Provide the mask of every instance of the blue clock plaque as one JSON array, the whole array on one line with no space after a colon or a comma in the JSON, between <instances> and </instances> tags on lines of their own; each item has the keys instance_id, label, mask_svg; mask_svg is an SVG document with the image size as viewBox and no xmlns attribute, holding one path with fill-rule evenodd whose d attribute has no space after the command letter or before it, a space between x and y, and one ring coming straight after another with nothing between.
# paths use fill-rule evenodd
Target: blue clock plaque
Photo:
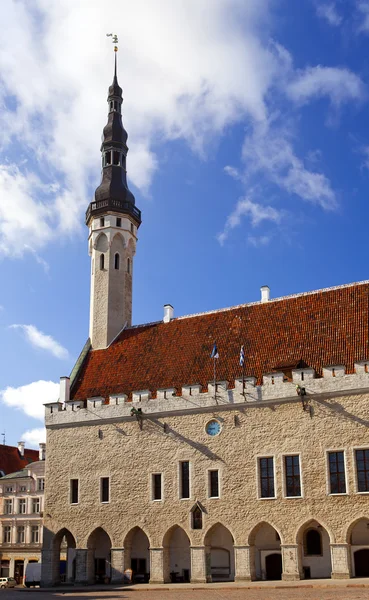
<instances>
[{"instance_id":1,"label":"blue clock plaque","mask_svg":"<svg viewBox=\"0 0 369 600\"><path fill-rule=\"evenodd\" d=\"M206 428L206 433L211 436L215 436L219 434L221 430L221 426L219 422L217 420L213 419L206 424L205 430Z\"/></svg>"}]
</instances>

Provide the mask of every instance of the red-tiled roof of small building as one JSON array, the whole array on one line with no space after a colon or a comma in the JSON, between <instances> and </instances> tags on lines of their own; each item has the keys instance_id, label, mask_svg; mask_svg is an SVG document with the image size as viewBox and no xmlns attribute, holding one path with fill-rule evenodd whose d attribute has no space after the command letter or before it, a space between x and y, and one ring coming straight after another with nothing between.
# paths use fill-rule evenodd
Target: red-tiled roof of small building
<instances>
[{"instance_id":1,"label":"red-tiled roof of small building","mask_svg":"<svg viewBox=\"0 0 369 600\"><path fill-rule=\"evenodd\" d=\"M323 365L345 365L347 373L354 373L354 362L369 359L369 282L362 282L344 286L282 298L263 303L254 303L197 315L177 318L168 323L160 322L132 327L123 331L108 349L89 351L72 388L71 398L78 399L100 396L107 398L111 395L126 394L130 396L132 391L151 390L154 396L159 389L175 387L180 396L182 385L201 384L206 390L208 382L213 380L213 361L209 358L215 340L220 354L217 363L217 381L227 380L232 387L234 380L242 375L239 359L240 345L245 345L245 376L256 376L258 384L262 382L262 375L276 370L276 365L296 365L300 363L314 368L318 376L322 374Z\"/></svg>"},{"instance_id":2,"label":"red-tiled roof of small building","mask_svg":"<svg viewBox=\"0 0 369 600\"><path fill-rule=\"evenodd\" d=\"M6 445L0 445L0 471L5 474L13 473L22 469L31 463L39 460L39 451L30 449L24 449L24 456L21 455L17 447L10 446Z\"/></svg>"}]
</instances>

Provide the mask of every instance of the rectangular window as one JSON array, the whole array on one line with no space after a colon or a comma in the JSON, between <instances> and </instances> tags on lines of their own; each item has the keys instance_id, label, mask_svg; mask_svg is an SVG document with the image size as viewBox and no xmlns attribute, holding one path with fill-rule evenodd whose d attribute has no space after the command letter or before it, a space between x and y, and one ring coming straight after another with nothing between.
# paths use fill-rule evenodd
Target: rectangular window
<instances>
[{"instance_id":1,"label":"rectangular window","mask_svg":"<svg viewBox=\"0 0 369 600\"><path fill-rule=\"evenodd\" d=\"M274 461L273 457L268 457L266 458L260 458L259 461L260 488L260 498L271 498L275 497L274 476Z\"/></svg>"},{"instance_id":2,"label":"rectangular window","mask_svg":"<svg viewBox=\"0 0 369 600\"><path fill-rule=\"evenodd\" d=\"M337 452L328 452L329 468L329 472L330 494L337 494L346 493L345 467L344 460L344 451L339 451Z\"/></svg>"},{"instance_id":3,"label":"rectangular window","mask_svg":"<svg viewBox=\"0 0 369 600\"><path fill-rule=\"evenodd\" d=\"M217 470L213 470L209 471L209 497L212 498L218 498L219 496L219 471Z\"/></svg>"},{"instance_id":4,"label":"rectangular window","mask_svg":"<svg viewBox=\"0 0 369 600\"><path fill-rule=\"evenodd\" d=\"M75 504L79 503L79 480L77 479L71 479L70 482L70 503Z\"/></svg>"},{"instance_id":5,"label":"rectangular window","mask_svg":"<svg viewBox=\"0 0 369 600\"><path fill-rule=\"evenodd\" d=\"M13 491L13 487L12 486L8 486L5 488L5 492L9 492L8 493Z\"/></svg>"},{"instance_id":6,"label":"rectangular window","mask_svg":"<svg viewBox=\"0 0 369 600\"><path fill-rule=\"evenodd\" d=\"M4 526L3 529L3 543L11 543L11 526Z\"/></svg>"},{"instance_id":7,"label":"rectangular window","mask_svg":"<svg viewBox=\"0 0 369 600\"><path fill-rule=\"evenodd\" d=\"M23 526L18 526L17 529L17 543L24 543L25 541L25 527Z\"/></svg>"},{"instance_id":8,"label":"rectangular window","mask_svg":"<svg viewBox=\"0 0 369 600\"><path fill-rule=\"evenodd\" d=\"M369 449L364 450L356 450L356 464L357 472L358 492L369 492Z\"/></svg>"},{"instance_id":9,"label":"rectangular window","mask_svg":"<svg viewBox=\"0 0 369 600\"><path fill-rule=\"evenodd\" d=\"M113 165L118 166L119 166L120 162L120 153L117 151L113 151Z\"/></svg>"},{"instance_id":10,"label":"rectangular window","mask_svg":"<svg viewBox=\"0 0 369 600\"><path fill-rule=\"evenodd\" d=\"M45 482L44 478L38 478L37 483L37 487L38 491L44 491Z\"/></svg>"},{"instance_id":11,"label":"rectangular window","mask_svg":"<svg viewBox=\"0 0 369 600\"><path fill-rule=\"evenodd\" d=\"M20 492L25 492L27 491L27 487L23 485L21 486L20 487Z\"/></svg>"},{"instance_id":12,"label":"rectangular window","mask_svg":"<svg viewBox=\"0 0 369 600\"><path fill-rule=\"evenodd\" d=\"M38 544L39 542L39 527L37 526L32 526L31 529L31 543Z\"/></svg>"},{"instance_id":13,"label":"rectangular window","mask_svg":"<svg viewBox=\"0 0 369 600\"><path fill-rule=\"evenodd\" d=\"M180 464L180 499L186 499L190 498L190 465L189 461L182 461Z\"/></svg>"},{"instance_id":14,"label":"rectangular window","mask_svg":"<svg viewBox=\"0 0 369 600\"><path fill-rule=\"evenodd\" d=\"M121 227L121 218L116 218L116 225L117 227Z\"/></svg>"},{"instance_id":15,"label":"rectangular window","mask_svg":"<svg viewBox=\"0 0 369 600\"><path fill-rule=\"evenodd\" d=\"M101 502L109 502L109 477L104 477L100 479L100 490Z\"/></svg>"},{"instance_id":16,"label":"rectangular window","mask_svg":"<svg viewBox=\"0 0 369 600\"><path fill-rule=\"evenodd\" d=\"M106 218L102 217L100 219L100 227L104 227L105 223L105 219Z\"/></svg>"},{"instance_id":17,"label":"rectangular window","mask_svg":"<svg viewBox=\"0 0 369 600\"><path fill-rule=\"evenodd\" d=\"M12 512L12 500L10 499L6 499L4 502L4 513L7 514L11 514Z\"/></svg>"},{"instance_id":18,"label":"rectangular window","mask_svg":"<svg viewBox=\"0 0 369 600\"><path fill-rule=\"evenodd\" d=\"M158 473L159 474L153 474L152 477L152 499L155 500L162 500L162 474Z\"/></svg>"},{"instance_id":19,"label":"rectangular window","mask_svg":"<svg viewBox=\"0 0 369 600\"><path fill-rule=\"evenodd\" d=\"M32 501L32 513L39 513L40 511L40 499L38 498L33 498Z\"/></svg>"},{"instance_id":20,"label":"rectangular window","mask_svg":"<svg viewBox=\"0 0 369 600\"><path fill-rule=\"evenodd\" d=\"M292 456L285 456L285 475L286 493L286 497L297 497L301 496L300 466L299 456L294 455Z\"/></svg>"},{"instance_id":21,"label":"rectangular window","mask_svg":"<svg viewBox=\"0 0 369 600\"><path fill-rule=\"evenodd\" d=\"M26 512L26 499L20 499L19 502L18 506L18 510L19 514L25 514Z\"/></svg>"}]
</instances>

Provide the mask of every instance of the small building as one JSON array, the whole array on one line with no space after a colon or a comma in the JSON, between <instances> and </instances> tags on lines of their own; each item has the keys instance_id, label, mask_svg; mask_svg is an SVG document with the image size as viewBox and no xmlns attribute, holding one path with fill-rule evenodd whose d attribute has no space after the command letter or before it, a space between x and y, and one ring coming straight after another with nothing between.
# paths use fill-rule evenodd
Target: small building
<instances>
[{"instance_id":1,"label":"small building","mask_svg":"<svg viewBox=\"0 0 369 600\"><path fill-rule=\"evenodd\" d=\"M0 577L14 577L18 583L23 583L26 566L31 562L39 562L41 558L41 550L42 544L45 476L45 444L40 444L39 460L28 465L24 468L16 472L7 474L0 479Z\"/></svg>"}]
</instances>

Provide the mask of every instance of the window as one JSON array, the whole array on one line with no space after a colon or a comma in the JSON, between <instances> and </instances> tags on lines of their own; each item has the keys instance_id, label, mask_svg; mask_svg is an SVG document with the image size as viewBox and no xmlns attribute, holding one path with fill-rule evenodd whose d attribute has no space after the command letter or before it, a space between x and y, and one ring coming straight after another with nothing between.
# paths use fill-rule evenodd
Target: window
<instances>
[{"instance_id":1,"label":"window","mask_svg":"<svg viewBox=\"0 0 369 600\"><path fill-rule=\"evenodd\" d=\"M26 499L20 499L19 502L18 506L18 510L19 514L25 514L26 512Z\"/></svg>"},{"instance_id":2,"label":"window","mask_svg":"<svg viewBox=\"0 0 369 600\"><path fill-rule=\"evenodd\" d=\"M304 552L305 556L322 556L322 542L320 532L316 529L310 529L305 533L304 548Z\"/></svg>"},{"instance_id":3,"label":"window","mask_svg":"<svg viewBox=\"0 0 369 600\"><path fill-rule=\"evenodd\" d=\"M12 486L8 486L5 488L5 492L13 492L13 488Z\"/></svg>"},{"instance_id":4,"label":"window","mask_svg":"<svg viewBox=\"0 0 369 600\"><path fill-rule=\"evenodd\" d=\"M130 273L131 271L131 263L130 258L127 258L127 273Z\"/></svg>"},{"instance_id":5,"label":"window","mask_svg":"<svg viewBox=\"0 0 369 600\"><path fill-rule=\"evenodd\" d=\"M4 502L4 513L7 514L11 514L12 512L12 500L10 499L6 499Z\"/></svg>"},{"instance_id":6,"label":"window","mask_svg":"<svg viewBox=\"0 0 369 600\"><path fill-rule=\"evenodd\" d=\"M104 157L104 166L108 166L111 165L111 151L106 151Z\"/></svg>"},{"instance_id":7,"label":"window","mask_svg":"<svg viewBox=\"0 0 369 600\"><path fill-rule=\"evenodd\" d=\"M119 253L116 253L114 259L114 268L117 270L119 270L120 262L120 257Z\"/></svg>"},{"instance_id":8,"label":"window","mask_svg":"<svg viewBox=\"0 0 369 600\"><path fill-rule=\"evenodd\" d=\"M116 218L116 225L117 227L121 227L121 218Z\"/></svg>"},{"instance_id":9,"label":"window","mask_svg":"<svg viewBox=\"0 0 369 600\"><path fill-rule=\"evenodd\" d=\"M31 543L38 544L40 540L39 539L39 527L37 526L32 526L31 529Z\"/></svg>"},{"instance_id":10,"label":"window","mask_svg":"<svg viewBox=\"0 0 369 600\"><path fill-rule=\"evenodd\" d=\"M77 479L71 479L70 482L70 503L75 504L79 503L79 480Z\"/></svg>"},{"instance_id":11,"label":"window","mask_svg":"<svg viewBox=\"0 0 369 600\"><path fill-rule=\"evenodd\" d=\"M132 222L130 226L131 232L132 233L134 234L134 226Z\"/></svg>"},{"instance_id":12,"label":"window","mask_svg":"<svg viewBox=\"0 0 369 600\"><path fill-rule=\"evenodd\" d=\"M297 454L293 456L285 456L285 471L286 497L297 497L301 496L300 466L299 456Z\"/></svg>"},{"instance_id":13,"label":"window","mask_svg":"<svg viewBox=\"0 0 369 600\"><path fill-rule=\"evenodd\" d=\"M38 491L44 491L44 488L45 482L44 478L38 478L37 483L37 487Z\"/></svg>"},{"instance_id":14,"label":"window","mask_svg":"<svg viewBox=\"0 0 369 600\"><path fill-rule=\"evenodd\" d=\"M117 151L113 151L113 165L118 166L119 166L120 162L120 153Z\"/></svg>"},{"instance_id":15,"label":"window","mask_svg":"<svg viewBox=\"0 0 369 600\"><path fill-rule=\"evenodd\" d=\"M218 498L219 496L219 471L217 470L213 470L209 471L209 497L212 498Z\"/></svg>"},{"instance_id":16,"label":"window","mask_svg":"<svg viewBox=\"0 0 369 600\"><path fill-rule=\"evenodd\" d=\"M27 491L27 487L23 485L21 486L20 487L20 492L25 492Z\"/></svg>"},{"instance_id":17,"label":"window","mask_svg":"<svg viewBox=\"0 0 369 600\"><path fill-rule=\"evenodd\" d=\"M103 216L101 219L100 217L100 227L104 227L105 223L105 220Z\"/></svg>"},{"instance_id":18,"label":"window","mask_svg":"<svg viewBox=\"0 0 369 600\"><path fill-rule=\"evenodd\" d=\"M101 254L100 257L100 270L104 270L104 254Z\"/></svg>"},{"instance_id":19,"label":"window","mask_svg":"<svg viewBox=\"0 0 369 600\"><path fill-rule=\"evenodd\" d=\"M102 503L107 502L109 502L109 477L104 477L100 479L100 493L101 501Z\"/></svg>"},{"instance_id":20,"label":"window","mask_svg":"<svg viewBox=\"0 0 369 600\"><path fill-rule=\"evenodd\" d=\"M202 529L202 511L199 506L196 506L192 511L192 528L195 529Z\"/></svg>"},{"instance_id":21,"label":"window","mask_svg":"<svg viewBox=\"0 0 369 600\"><path fill-rule=\"evenodd\" d=\"M190 475L189 471L190 469L190 465L189 461L182 461L180 464L180 499L186 499L190 498Z\"/></svg>"},{"instance_id":22,"label":"window","mask_svg":"<svg viewBox=\"0 0 369 600\"><path fill-rule=\"evenodd\" d=\"M337 494L346 493L345 469L344 460L344 454L343 450L338 452L328 452L329 466L329 472L330 494Z\"/></svg>"},{"instance_id":23,"label":"window","mask_svg":"<svg viewBox=\"0 0 369 600\"><path fill-rule=\"evenodd\" d=\"M274 461L273 457L268 457L266 458L260 458L259 461L260 487L260 498L271 498L275 497L274 478Z\"/></svg>"},{"instance_id":24,"label":"window","mask_svg":"<svg viewBox=\"0 0 369 600\"><path fill-rule=\"evenodd\" d=\"M40 499L38 498L33 498L32 501L32 513L39 513L40 511Z\"/></svg>"},{"instance_id":25,"label":"window","mask_svg":"<svg viewBox=\"0 0 369 600\"><path fill-rule=\"evenodd\" d=\"M11 526L4 526L3 529L3 543L11 543Z\"/></svg>"},{"instance_id":26,"label":"window","mask_svg":"<svg viewBox=\"0 0 369 600\"><path fill-rule=\"evenodd\" d=\"M356 450L356 460L357 476L358 492L365 492L369 491L369 450L367 449L365 450Z\"/></svg>"},{"instance_id":27,"label":"window","mask_svg":"<svg viewBox=\"0 0 369 600\"><path fill-rule=\"evenodd\" d=\"M24 543L25 541L25 527L23 526L18 526L17 529L17 543Z\"/></svg>"},{"instance_id":28,"label":"window","mask_svg":"<svg viewBox=\"0 0 369 600\"><path fill-rule=\"evenodd\" d=\"M160 474L153 474L152 477L152 499L155 500L162 500L162 474L158 473Z\"/></svg>"}]
</instances>

